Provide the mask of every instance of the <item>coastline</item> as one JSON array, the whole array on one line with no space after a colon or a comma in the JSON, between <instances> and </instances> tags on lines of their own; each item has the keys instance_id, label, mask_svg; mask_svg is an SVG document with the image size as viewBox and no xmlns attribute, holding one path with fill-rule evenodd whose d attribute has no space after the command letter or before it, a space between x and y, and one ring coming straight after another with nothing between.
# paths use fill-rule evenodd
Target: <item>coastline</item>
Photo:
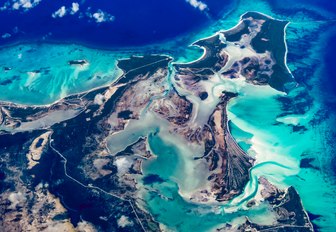
<instances>
[{"instance_id":1,"label":"coastline","mask_svg":"<svg viewBox=\"0 0 336 232\"><path fill-rule=\"evenodd\" d=\"M287 45L286 30L289 24L288 23L285 27L284 32L284 38L286 50L285 54L284 63L286 67L291 74L292 75L291 71L288 66L287 63L288 47ZM104 88L105 88L112 84L113 83L109 83L104 86L100 86L89 90L78 93L75 93L68 96L65 98L80 94L84 94L84 95L89 92L94 90L98 90ZM195 61L184 63L183 64L191 64L197 61L199 61L203 59L205 57L206 53L205 48L201 46L195 45L193 45L194 43L189 46L194 46L199 47L204 50L202 56ZM46 105L42 105L43 106L47 107L55 103L61 102L64 99L59 99L54 102ZM204 38L198 40L198 41L213 37L216 35L211 35L211 36ZM174 64L181 64L183 63L176 63L173 61L171 62ZM35 106L37 107L42 106L40 105L33 105L33 107ZM291 174L285 174L290 176L295 174L289 173ZM120 78L120 76L119 75L116 79L116 80ZM257 140L254 140L254 142L257 142ZM254 130L250 132L253 133L254 131ZM305 202L304 198L302 201ZM272 144L268 144L271 146L272 146ZM220 33L220 31L216 32L219 33ZM24 104L20 105L23 106ZM197 42L196 40L195 44ZM251 171L253 169L252 167ZM19 105L21 104L16 104ZM292 154L287 154L290 155ZM257 165L259 164L254 164Z\"/></svg>"}]
</instances>

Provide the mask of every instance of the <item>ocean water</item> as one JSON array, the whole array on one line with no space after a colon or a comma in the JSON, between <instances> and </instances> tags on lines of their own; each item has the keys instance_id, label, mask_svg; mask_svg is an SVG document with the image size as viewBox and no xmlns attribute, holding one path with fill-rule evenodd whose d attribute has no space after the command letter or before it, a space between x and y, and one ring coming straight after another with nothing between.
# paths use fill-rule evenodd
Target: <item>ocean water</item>
<instances>
[{"instance_id":1,"label":"ocean water","mask_svg":"<svg viewBox=\"0 0 336 232\"><path fill-rule=\"evenodd\" d=\"M151 212L159 222L163 223L164 229L176 231L209 231L222 226L226 223L232 223L243 222L246 216L257 222L273 221L272 215L267 207L263 205L259 206L248 212L236 211L232 213L224 213L220 204L208 205L193 204L187 201L179 194L181 186L181 180L185 179L188 183L193 181L193 176L188 176L187 171L193 168L187 165L188 161L184 160L185 152L181 152L181 147L185 147L185 143L176 141L172 138L167 137L165 133L150 134L149 143L152 152L159 157L146 163L144 167L144 175L159 175L163 182L155 182L144 185L143 189L147 189L144 195L147 203Z\"/></svg>"},{"instance_id":2,"label":"ocean water","mask_svg":"<svg viewBox=\"0 0 336 232\"><path fill-rule=\"evenodd\" d=\"M65 1L67 0L49 1L43 0L34 7L29 9L21 7L17 10L13 9L13 3L16 1L1 1L0 7L6 7L6 9L0 11L0 35L11 34L9 38L0 39L0 45L11 44L20 41L58 41L82 43L96 47L126 47L142 45L164 41L189 32L206 25L215 20L221 17L222 13L228 10L235 1L222 1L210 0L206 1L207 7L206 14L183 0L158 1L154 0L117 0L111 1L107 0ZM55 18L51 15L64 6L65 12L64 16ZM98 12L103 12L105 16L101 23L91 16ZM79 3L78 11L71 13L72 2Z\"/></svg>"},{"instance_id":3,"label":"ocean water","mask_svg":"<svg viewBox=\"0 0 336 232\"><path fill-rule=\"evenodd\" d=\"M68 95L86 90L113 82L120 74L122 71L116 68L117 59L124 58L126 55L120 52L114 52L91 49L78 45L44 44L24 44L0 49L0 64L1 68L0 85L1 98L2 100L28 104L48 104ZM85 60L89 61L89 65L70 65L68 61L75 60Z\"/></svg>"},{"instance_id":4,"label":"ocean water","mask_svg":"<svg viewBox=\"0 0 336 232\"><path fill-rule=\"evenodd\" d=\"M80 19L71 15L55 19L49 16L62 5L70 7L68 1L43 1L33 9L20 11L4 10L0 12L0 34L10 33L11 37L0 39L0 45L7 45L0 49L0 66L12 68L7 71L3 69L0 78L0 99L28 104L48 104L64 96L113 82L120 73L115 66L116 60L133 54L156 53L170 54L178 62L188 62L201 57L202 51L194 47L189 47L190 43L198 39L209 36L218 31L228 29L237 23L240 16L247 11L258 11L279 19L290 20L286 35L288 49L287 63L299 86L287 95L276 91L268 87L241 86L238 97L231 101L228 108L231 132L240 146L256 159L256 164L251 170L251 179L242 194L229 203L209 205L198 205L185 201L181 194L181 189L186 191L195 187L197 183L188 183L182 180L183 175L193 176L190 158L185 158L186 147L165 134L165 126L149 125L147 129L139 130L138 136L149 134L149 145L157 158L145 163L144 171L145 175L158 175L163 181L149 183L147 190L142 193L146 200L145 206L163 226L171 230L186 231L210 231L224 223L242 220L245 215L257 222L272 221L272 216L262 204L252 210L245 211L247 201L258 196L258 177L265 176L273 183L282 188L292 185L298 190L304 206L310 213L319 216L312 221L318 231L335 231L336 225L336 157L335 153L336 123L336 76L334 70L336 47L336 5L334 1L305 0L293 2L289 0L249 1L203 1L208 5L209 11L201 11L189 5L184 1L101 1L93 6L91 1L86 1L80 6L84 14L102 9L116 17L113 22L97 23L86 16ZM68 61L74 59L87 59L90 63L88 67L69 66ZM299 167L303 158L312 159L311 168ZM86 46L101 48L95 50ZM88 30L94 32L87 35ZM170 164L162 168L162 164Z\"/></svg>"}]
</instances>

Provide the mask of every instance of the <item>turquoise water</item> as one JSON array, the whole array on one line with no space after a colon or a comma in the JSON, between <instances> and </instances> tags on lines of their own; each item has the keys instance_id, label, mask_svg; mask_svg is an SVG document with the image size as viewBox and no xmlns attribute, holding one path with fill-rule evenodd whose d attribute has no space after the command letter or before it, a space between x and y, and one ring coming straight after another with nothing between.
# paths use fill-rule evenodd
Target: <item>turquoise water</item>
<instances>
[{"instance_id":1,"label":"turquoise water","mask_svg":"<svg viewBox=\"0 0 336 232\"><path fill-rule=\"evenodd\" d=\"M251 140L253 136L254 135L249 133L245 131L244 131L231 121L229 121L229 126L231 134L233 134L238 145L246 152L248 152L252 145L251 142Z\"/></svg>"},{"instance_id":2,"label":"turquoise water","mask_svg":"<svg viewBox=\"0 0 336 232\"><path fill-rule=\"evenodd\" d=\"M256 221L261 222L272 219L272 215L269 211L267 207L263 206L257 207L250 211L230 213L226 214L219 205L194 204L187 201L179 195L179 188L175 181L177 177L184 178L180 176L183 171L183 162L180 158L184 156L179 152L179 148L171 142L161 138L166 136L159 133L149 135L149 143L151 151L158 157L147 162L144 167L144 175L151 175L156 174L166 181L162 183L153 183L149 185L145 185L144 188L148 189L145 194L145 198L151 212L157 220L165 225L163 228L175 231L208 231L222 226L226 223L243 222L247 216Z\"/></svg>"},{"instance_id":3,"label":"turquoise water","mask_svg":"<svg viewBox=\"0 0 336 232\"><path fill-rule=\"evenodd\" d=\"M48 104L71 94L83 91L113 82L120 73L120 70L116 69L116 65L117 59L127 56L122 53L90 49L82 46L74 45L43 44L39 45L33 44L24 44L7 48L0 49L0 67L2 67L0 78L0 91L2 100L28 104ZM71 60L85 60L89 61L89 65L79 66L72 66L67 63ZM11 70L5 70L6 67Z\"/></svg>"},{"instance_id":4,"label":"turquoise water","mask_svg":"<svg viewBox=\"0 0 336 232\"><path fill-rule=\"evenodd\" d=\"M176 171L179 165L179 161L176 148L171 144L165 144L159 136L151 134L149 137L149 145L153 153L154 154L158 155L157 160L156 158L154 163L153 161L152 163L145 166L146 173L151 174L158 174L161 178L165 179L169 179ZM167 165L162 165L162 164L166 164ZM160 170L159 172L156 170Z\"/></svg>"},{"instance_id":5,"label":"turquoise water","mask_svg":"<svg viewBox=\"0 0 336 232\"><path fill-rule=\"evenodd\" d=\"M164 135L164 128L160 128L159 133L153 134L159 126L138 135L150 134L149 145L156 158L145 163L144 175L156 174L166 181L160 184L156 183L146 187L143 193L148 209L163 226L173 230L184 231L208 231L234 219L243 220L242 216L248 216L256 222L272 221L272 216L262 204L252 210L244 211L246 201L258 196L257 178L264 175L273 183L280 187L295 186L301 196L304 207L311 213L322 216L314 221L322 231L333 231L336 226L335 214L336 210L336 184L328 174L327 164L331 162L331 154L325 142L331 119L312 125L312 121L322 107L321 93L318 85L321 74L318 69L321 58L321 52L330 31L321 29L329 26L334 21L326 20L317 20L305 11L283 14L276 11L265 1L252 1L242 0L231 13L211 26L170 42L136 50L138 54L155 51L159 53L164 52L173 56L177 62L187 62L199 58L202 53L200 49L188 46L192 41L209 36L219 30L228 29L236 24L241 14L252 10L259 11L277 18L290 20L286 37L289 50L288 59L288 66L298 80L304 78L298 71L313 65L316 69L302 83L298 89L287 96L267 87L242 86L239 92L239 97L229 103L229 115L231 132L240 146L256 159L256 165L251 171L251 179L241 196L226 204L199 205L188 202L181 195L181 190L193 189L199 183L192 178L193 172L189 173L191 156L186 158L184 153L189 148ZM0 49L0 66L12 68L8 71L2 70L0 90L1 100L30 104L48 104L70 94L86 90L113 82L121 72L115 68L116 59L130 56L129 51L119 52L97 50L75 45L40 44L42 45L25 44ZM309 85L309 95L314 101L303 113L285 111L278 97L297 99L299 94L306 91ZM302 169L298 166L303 157L315 158L314 165L320 169ZM300 41L310 42L308 38L312 38L312 42L303 57L295 57L295 53L300 53ZM90 64L84 67L70 66L68 61L73 59L87 59ZM308 10L329 18L334 16L329 12L312 7ZM308 130L293 132L293 126L303 126ZM296 100L296 104L300 105L300 100ZM302 7L299 3L295 7Z\"/></svg>"},{"instance_id":6,"label":"turquoise water","mask_svg":"<svg viewBox=\"0 0 336 232\"><path fill-rule=\"evenodd\" d=\"M247 151L256 154L257 164L251 173L256 176L266 176L271 182L284 187L292 185L298 189L305 208L310 212L324 216L314 222L326 231L332 231L336 226L335 218L336 202L334 195L336 188L332 181L321 171L313 169L300 169L299 165L303 154L306 153L313 155L308 157L316 158L318 167L323 168L319 162L321 156L329 154L323 153L324 143L324 137L319 128L312 128L309 124L309 120L310 114L293 116L284 123L277 124L277 116L281 112L280 107L276 107L276 99L270 100L270 98L258 98L257 100L252 92L252 96L237 97L231 104L229 118L241 128L246 131L253 134L251 141L253 146ZM300 120L300 124L305 126L309 129L303 133L293 132L292 127L288 125ZM238 139L242 136L234 131L232 131L234 136ZM247 109L253 106L253 111ZM253 184L249 187L253 188Z\"/></svg>"}]
</instances>

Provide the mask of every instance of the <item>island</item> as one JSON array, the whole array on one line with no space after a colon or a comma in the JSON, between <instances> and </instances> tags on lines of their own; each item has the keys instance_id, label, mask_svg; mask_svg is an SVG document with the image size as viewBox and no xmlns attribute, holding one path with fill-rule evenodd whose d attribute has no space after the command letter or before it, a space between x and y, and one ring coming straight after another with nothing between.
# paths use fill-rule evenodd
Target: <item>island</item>
<instances>
[{"instance_id":1,"label":"island","mask_svg":"<svg viewBox=\"0 0 336 232\"><path fill-rule=\"evenodd\" d=\"M255 86L268 85L279 91L288 92L297 85L286 65L285 29L288 22L274 19L257 12L249 12L242 15L239 24L228 31L220 31L213 36L196 41L193 45L203 49L205 54L199 59L189 63L175 63L172 57L161 55L132 56L128 59L119 60L118 65L123 74L112 84L69 96L48 105L38 106L17 104L9 102L0 102L0 139L1 227L7 231L40 230L51 228L70 231L85 228L100 231L161 231L163 227L147 207L143 195L144 189L149 189L151 183L163 183L166 179L159 175L144 175L144 163L157 158L157 154L150 149L149 140L152 135L162 134L182 145L185 152L180 152L185 168L182 172L183 177L176 180L180 195L185 201L201 205L225 204L243 193L245 187L250 180L250 171L256 160L244 151L231 135L227 113L227 103L239 94L235 87L242 82ZM264 178L259 178L259 183L263 187L261 199L275 216L274 223L266 225L255 223L247 217L245 223L234 225L228 223L223 227L217 228L218 231L313 231L313 227L294 187L281 190ZM70 65L87 65L87 60L68 61ZM256 201L246 201L246 208L253 208ZM173 200L160 192L156 192L165 200Z\"/></svg>"}]
</instances>

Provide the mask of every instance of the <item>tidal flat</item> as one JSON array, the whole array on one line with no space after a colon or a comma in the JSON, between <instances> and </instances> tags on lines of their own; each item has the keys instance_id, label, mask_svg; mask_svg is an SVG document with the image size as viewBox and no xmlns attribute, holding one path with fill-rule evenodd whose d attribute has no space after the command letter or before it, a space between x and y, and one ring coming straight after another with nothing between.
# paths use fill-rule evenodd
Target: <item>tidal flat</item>
<instances>
[{"instance_id":1,"label":"tidal flat","mask_svg":"<svg viewBox=\"0 0 336 232\"><path fill-rule=\"evenodd\" d=\"M69 61L88 60L88 67L77 62L62 64L71 70L87 69L85 76L101 76L103 80L93 88L80 78L78 89L73 86L71 91L59 92L59 87L54 87L55 93L47 102L38 102L39 98L22 102L5 95L1 104L1 153L9 165L4 165L4 196L25 191L40 191L41 185L45 195L51 194L60 201L63 207L51 221L59 226L71 226L77 228L83 223L102 231L120 227L120 219L126 220L125 230L134 231L140 230L209 231L217 229L242 231L252 228L259 230L281 227L287 229L299 228L305 231L313 231L313 225L308 215L323 215L314 218L317 226L321 226L320 218L332 222L332 215L322 211L332 205L329 198L325 198L322 191L314 191L314 195L309 196L316 180L324 186L325 191L333 192L333 187L318 174L318 168L300 167L300 160L309 157L311 152L319 142L311 122L314 116L309 110L301 114L290 107L285 107L286 101L294 101L303 90L287 67L287 48L285 40L287 21L274 19L263 14L253 12L244 14L236 27L196 41L194 45L204 48L204 54L201 58L186 63L167 55L141 55L115 60L113 68L101 70L94 60L83 55L73 56ZM32 89L38 89L39 71L25 71L28 78L25 82L28 97ZM24 200L19 200L19 206L25 208L26 204L43 205L46 199L35 199L27 194ZM11 226L10 218L19 217L11 201L7 207L11 213L6 220L6 226ZM32 150L41 154L32 156L33 160L17 159L9 154L24 157ZM48 120L49 115L61 115L70 111L67 117L59 117L55 120ZM263 30L264 24L275 25L276 29L268 32ZM14 180L14 175L25 176L23 184ZM41 140L42 149L36 150L36 139ZM312 203L317 196L321 203L318 207ZM3 72L14 72L11 64ZM13 84L4 80L5 89ZM96 71L110 74L95 75ZM68 82L61 82L60 86L67 86ZM21 226L25 225L24 219L20 219ZM274 49L274 39L279 46ZM111 64L102 62L106 68ZM13 96L19 99L23 96Z\"/></svg>"}]
</instances>

